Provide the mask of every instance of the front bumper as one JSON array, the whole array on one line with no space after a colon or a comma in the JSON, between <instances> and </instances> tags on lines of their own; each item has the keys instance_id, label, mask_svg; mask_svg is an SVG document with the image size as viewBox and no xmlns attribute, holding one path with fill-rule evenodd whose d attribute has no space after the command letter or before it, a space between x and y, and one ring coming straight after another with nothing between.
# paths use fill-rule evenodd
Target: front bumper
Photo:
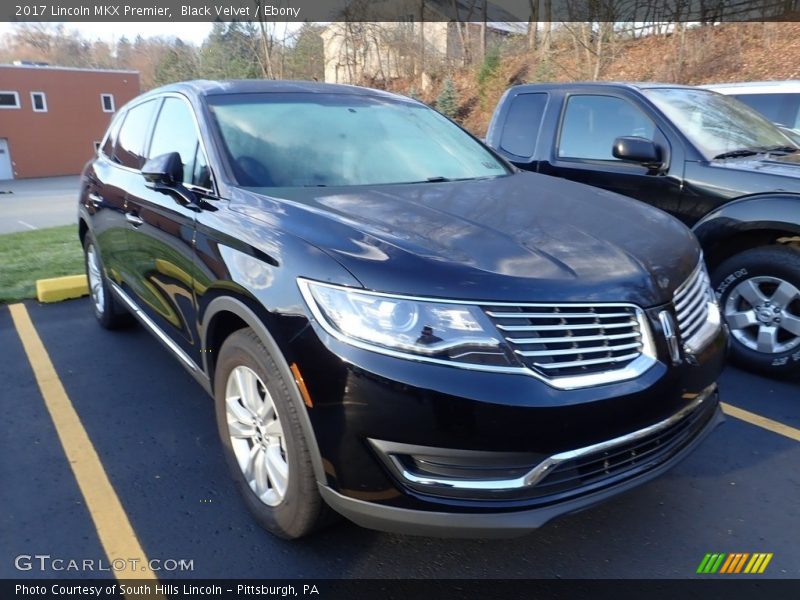
<instances>
[{"instance_id":1,"label":"front bumper","mask_svg":"<svg viewBox=\"0 0 800 600\"><path fill-rule=\"evenodd\" d=\"M713 404L711 415L696 434L684 445L668 458L655 466L607 487L550 505L510 512L493 512L463 513L410 509L384 505L345 496L324 485L319 485L320 494L331 507L350 520L363 527L402 534L447 537L491 538L520 536L535 530L554 518L581 511L654 479L670 469L691 453L705 438L710 432L725 420L718 402L717 390L707 400Z\"/></svg>"},{"instance_id":2,"label":"front bumper","mask_svg":"<svg viewBox=\"0 0 800 600\"><path fill-rule=\"evenodd\" d=\"M324 473L317 472L321 494L336 511L367 527L416 534L475 536L522 534L559 515L578 511L660 475L685 456L721 421L715 382L723 369L727 339L723 328L693 360L671 365L663 335L656 335L659 361L638 377L626 381L572 390L558 390L533 377L472 371L394 358L359 349L332 338L313 324L294 338L286 359L297 364L310 394L307 412L320 452ZM603 445L659 424L685 410L704 391L709 393L690 432L675 440L650 440L648 449L635 446L613 449L614 456L654 455L649 458L623 459L637 464L620 467L602 454ZM599 449L600 455L590 457L592 464L566 464L572 484L554 487L548 477L536 485L495 489L494 481L519 479L550 458L568 456L577 449ZM432 472L439 481L462 477L488 480L477 485L486 489L452 489L426 476ZM425 464L432 467L415 479L404 476L402 466ZM653 445L671 443L669 451L651 452ZM390 456L403 454L403 448L413 448L398 464ZM449 452L452 460L437 460ZM584 477L587 471L600 477Z\"/></svg>"}]
</instances>

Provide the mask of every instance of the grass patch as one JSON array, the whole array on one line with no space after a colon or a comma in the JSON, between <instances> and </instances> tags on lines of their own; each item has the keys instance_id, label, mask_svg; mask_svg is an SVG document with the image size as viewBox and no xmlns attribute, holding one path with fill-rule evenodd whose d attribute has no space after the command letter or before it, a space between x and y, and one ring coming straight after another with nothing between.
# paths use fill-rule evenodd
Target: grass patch
<instances>
[{"instance_id":1,"label":"grass patch","mask_svg":"<svg viewBox=\"0 0 800 600\"><path fill-rule=\"evenodd\" d=\"M0 302L10 302L35 297L35 280L68 275L75 275L84 273L83 253L78 236L77 224L58 227L0 235Z\"/></svg>"}]
</instances>

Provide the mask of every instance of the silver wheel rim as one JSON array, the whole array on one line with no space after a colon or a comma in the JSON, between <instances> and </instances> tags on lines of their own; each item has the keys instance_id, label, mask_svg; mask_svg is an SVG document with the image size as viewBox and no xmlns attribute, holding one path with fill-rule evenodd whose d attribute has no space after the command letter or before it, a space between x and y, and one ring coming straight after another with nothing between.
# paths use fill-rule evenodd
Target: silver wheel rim
<instances>
[{"instance_id":1,"label":"silver wheel rim","mask_svg":"<svg viewBox=\"0 0 800 600\"><path fill-rule=\"evenodd\" d=\"M800 290L792 284L779 278L770 276L759 276L747 279L741 282L732 290L725 303L724 316L734 338L748 349L767 354L780 354L792 350L800 345Z\"/></svg>"},{"instance_id":2,"label":"silver wheel rim","mask_svg":"<svg viewBox=\"0 0 800 600\"><path fill-rule=\"evenodd\" d=\"M101 315L104 310L104 292L101 272L97 255L93 244L90 244L87 249L87 259L88 281L92 300L96 311Z\"/></svg>"},{"instance_id":3,"label":"silver wheel rim","mask_svg":"<svg viewBox=\"0 0 800 600\"><path fill-rule=\"evenodd\" d=\"M284 498L287 490L289 469L283 429L276 407L268 390L256 373L248 367L238 366L232 370L227 379L225 398L227 425L232 447L238 464L250 488L263 503L272 506L278 505Z\"/></svg>"}]
</instances>

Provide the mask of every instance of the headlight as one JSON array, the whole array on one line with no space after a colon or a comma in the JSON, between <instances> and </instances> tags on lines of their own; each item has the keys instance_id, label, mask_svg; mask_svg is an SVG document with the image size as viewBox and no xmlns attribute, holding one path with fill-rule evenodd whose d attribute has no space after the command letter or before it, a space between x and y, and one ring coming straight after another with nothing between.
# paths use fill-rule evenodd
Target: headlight
<instances>
[{"instance_id":1,"label":"headlight","mask_svg":"<svg viewBox=\"0 0 800 600\"><path fill-rule=\"evenodd\" d=\"M300 290L314 317L328 333L345 342L379 352L426 360L500 367L510 366L503 341L482 311L474 306L369 292L302 279L298 279Z\"/></svg>"}]
</instances>

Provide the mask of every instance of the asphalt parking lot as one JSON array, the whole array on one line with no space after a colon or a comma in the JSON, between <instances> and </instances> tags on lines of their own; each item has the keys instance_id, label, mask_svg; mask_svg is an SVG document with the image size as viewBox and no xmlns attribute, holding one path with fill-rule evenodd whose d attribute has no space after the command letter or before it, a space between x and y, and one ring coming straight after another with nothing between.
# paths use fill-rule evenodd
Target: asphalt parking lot
<instances>
[{"instance_id":1,"label":"asphalt parking lot","mask_svg":"<svg viewBox=\"0 0 800 600\"><path fill-rule=\"evenodd\" d=\"M80 179L78 175L57 177L35 178L0 181L0 234L31 230L77 223L77 203Z\"/></svg>"},{"instance_id":2,"label":"asphalt parking lot","mask_svg":"<svg viewBox=\"0 0 800 600\"><path fill-rule=\"evenodd\" d=\"M768 552L774 555L762 578L800 578L800 441L800 385L771 381L729 368L720 383L724 402L775 421L783 433L731 416L694 454L665 476L605 504L559 520L526 537L509 540L452 540L409 537L364 530L345 521L308 539L288 543L272 537L253 523L229 480L217 437L211 400L170 355L141 327L111 333L96 326L87 298L53 305L24 304L60 381L85 430L143 550L150 559L193 560L193 572L171 571L170 577L231 578L692 578L706 552ZM0 395L3 414L0 429L0 578L85 577L86 573L35 569L21 572L15 567L15 556L43 554L77 560L105 556L94 514L80 491L8 306L0 306Z\"/></svg>"}]
</instances>

